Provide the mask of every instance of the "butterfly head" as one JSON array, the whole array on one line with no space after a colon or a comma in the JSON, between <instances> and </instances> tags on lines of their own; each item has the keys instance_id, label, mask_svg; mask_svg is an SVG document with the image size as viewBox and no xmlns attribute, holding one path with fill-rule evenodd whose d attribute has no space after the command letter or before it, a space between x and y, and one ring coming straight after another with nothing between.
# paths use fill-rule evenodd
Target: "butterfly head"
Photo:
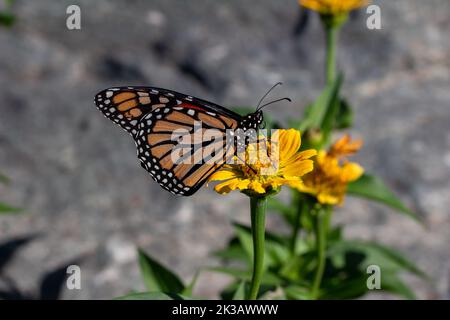
<instances>
[{"instance_id":1,"label":"butterfly head","mask_svg":"<svg viewBox=\"0 0 450 320\"><path fill-rule=\"evenodd\" d=\"M241 122L241 128L244 130L254 129L256 130L262 128L262 123L263 125L264 119L263 114L261 110L259 110L255 112L244 116Z\"/></svg>"}]
</instances>

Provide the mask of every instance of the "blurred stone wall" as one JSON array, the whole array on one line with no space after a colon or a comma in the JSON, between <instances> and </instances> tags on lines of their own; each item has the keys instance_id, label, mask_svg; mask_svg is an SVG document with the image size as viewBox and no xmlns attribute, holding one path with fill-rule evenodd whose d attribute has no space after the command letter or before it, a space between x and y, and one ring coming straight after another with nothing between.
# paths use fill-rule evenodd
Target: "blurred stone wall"
<instances>
[{"instance_id":1,"label":"blurred stone wall","mask_svg":"<svg viewBox=\"0 0 450 320\"><path fill-rule=\"evenodd\" d=\"M117 85L149 85L169 88L207 99L226 106L253 106L271 85L278 81L285 83L274 95L292 97L293 103L270 106L266 112L284 123L292 116L299 116L307 103L317 95L323 85L323 34L317 17L311 14L304 32L296 32L300 12L295 1L214 1L210 0L94 1L34 1L16 0L13 9L18 19L11 29L0 28L0 171L10 177L13 182L7 187L0 186L0 199L25 208L24 215L0 217L0 243L34 234L34 239L21 247L2 270L24 292L36 296L43 275L76 260L82 267L82 291L63 290L63 299L106 299L144 288L139 276L135 247L139 246L176 270L188 281L200 267L219 263L208 254L224 246L232 231L230 220L248 221L247 201L238 194L222 197L205 188L190 198L174 197L156 185L139 165L132 140L97 111L93 104L94 94L104 88ZM364 138L365 144L357 159L369 171L379 175L426 221L423 227L385 207L356 199L347 199L345 206L336 212L334 222L344 224L347 237L377 240L401 250L434 278L431 284L406 276L420 298L450 298L450 196L450 71L450 2L446 0L374 1L382 7L382 30L367 30L365 10L355 13L342 32L338 61L346 76L345 94L356 108L356 124L352 134ZM196 291L200 296L213 297L230 279L204 271ZM66 27L66 7L77 3L82 9L82 31L69 31ZM282 228L278 219L271 215L268 226Z\"/></svg>"}]
</instances>

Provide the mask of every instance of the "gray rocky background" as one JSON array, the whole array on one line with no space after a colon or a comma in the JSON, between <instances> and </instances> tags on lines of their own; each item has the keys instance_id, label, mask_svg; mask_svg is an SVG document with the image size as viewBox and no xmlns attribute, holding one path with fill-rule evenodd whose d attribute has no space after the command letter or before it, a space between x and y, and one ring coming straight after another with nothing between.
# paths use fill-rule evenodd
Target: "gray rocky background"
<instances>
[{"instance_id":1,"label":"gray rocky background","mask_svg":"<svg viewBox=\"0 0 450 320\"><path fill-rule=\"evenodd\" d=\"M154 0L150 1L83 1L17 0L13 8L18 20L11 29L0 28L0 171L9 176L13 182L7 187L0 186L0 199L26 209L21 216L0 216L0 243L31 235L36 237L20 249L2 270L24 292L33 294L39 290L39 281L45 273L76 260L82 268L82 290L63 290L63 299L106 299L144 288L139 276L135 247L140 246L189 280L200 267L218 264L209 252L224 246L232 233L231 220L248 221L247 199L238 194L222 197L205 188L189 199L174 197L157 186L137 163L133 140L94 109L93 98L97 91L113 85L150 85L170 88L208 99L226 106L255 105L264 92L277 80L285 83L274 95L291 97L295 103L273 106L266 111L282 122L300 114L307 102L316 96L323 84L323 34L317 16L311 15L306 29L298 36L294 31L300 14L295 0L273 1ZM364 10L355 15L342 32L338 64L346 73L345 94L356 108L356 124L352 135L364 138L366 144L357 159L369 171L380 175L408 205L421 215L425 222L423 227L383 206L356 199L347 199L345 206L336 212L334 222L344 224L347 237L376 240L399 249L433 277L430 284L409 276L405 278L421 299L450 298L450 201L449 192L450 170L450 2L446 0L375 1L382 8L382 30L368 30L365 25L367 15ZM213 297L230 279L208 272L202 272L196 292L200 296ZM82 11L82 31L68 31L65 25L66 9L69 4L79 4ZM279 221L270 215L269 227L279 228ZM0 289L8 285L0 282Z\"/></svg>"}]
</instances>

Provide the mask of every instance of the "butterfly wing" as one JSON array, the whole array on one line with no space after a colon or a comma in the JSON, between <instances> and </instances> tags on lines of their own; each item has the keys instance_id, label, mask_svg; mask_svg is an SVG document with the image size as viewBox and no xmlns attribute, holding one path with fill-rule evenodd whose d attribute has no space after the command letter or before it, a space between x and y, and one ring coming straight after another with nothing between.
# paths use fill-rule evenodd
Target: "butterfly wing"
<instances>
[{"instance_id":1,"label":"butterfly wing","mask_svg":"<svg viewBox=\"0 0 450 320\"><path fill-rule=\"evenodd\" d=\"M97 94L95 101L98 107L106 117L115 122L132 135L136 144L138 157L142 165L162 187L174 194L188 196L193 194L207 181L208 177L223 165L234 153L234 143L227 143L226 129L237 129L241 119L240 115L215 104L197 98L161 88L145 87L109 88Z\"/></svg>"},{"instance_id":2,"label":"butterfly wing","mask_svg":"<svg viewBox=\"0 0 450 320\"><path fill-rule=\"evenodd\" d=\"M136 134L139 121L147 114L158 108L167 106L172 107L183 103L194 105L211 112L215 112L229 118L239 121L241 117L239 114L213 103L174 91L155 87L150 87L136 86L134 87L116 87L103 90L96 95L94 100L97 107L107 118L116 123L132 135Z\"/></svg>"}]
</instances>

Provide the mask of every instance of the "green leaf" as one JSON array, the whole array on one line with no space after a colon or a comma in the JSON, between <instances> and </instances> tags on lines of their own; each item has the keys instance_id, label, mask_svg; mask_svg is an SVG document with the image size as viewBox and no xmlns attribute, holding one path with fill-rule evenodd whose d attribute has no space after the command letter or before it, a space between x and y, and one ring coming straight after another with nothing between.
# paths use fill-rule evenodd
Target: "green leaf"
<instances>
[{"instance_id":1,"label":"green leaf","mask_svg":"<svg viewBox=\"0 0 450 320\"><path fill-rule=\"evenodd\" d=\"M353 122L354 114L352 109L349 103L345 99L341 99L340 98L338 111L336 117L335 126L333 126L337 129L344 129L349 128L352 126Z\"/></svg>"},{"instance_id":2,"label":"green leaf","mask_svg":"<svg viewBox=\"0 0 450 320\"><path fill-rule=\"evenodd\" d=\"M381 276L381 290L383 290L401 295L407 299L413 300L417 298L416 297L412 290L399 278L397 274L393 273L385 272L382 271Z\"/></svg>"},{"instance_id":3,"label":"green leaf","mask_svg":"<svg viewBox=\"0 0 450 320\"><path fill-rule=\"evenodd\" d=\"M222 273L233 277L239 280L244 281L250 282L252 275L251 271L247 270L237 269L239 268L225 267L212 267L207 269L211 270L210 271ZM266 271L263 275L261 283L267 285L277 285L281 284L282 280L275 274L271 272Z\"/></svg>"},{"instance_id":4,"label":"green leaf","mask_svg":"<svg viewBox=\"0 0 450 320\"><path fill-rule=\"evenodd\" d=\"M247 253L243 248L241 244L237 238L233 238L229 243L227 247L223 249L213 252L213 255L220 258L227 260L236 260L245 262L249 262L249 258Z\"/></svg>"},{"instance_id":5,"label":"green leaf","mask_svg":"<svg viewBox=\"0 0 450 320\"><path fill-rule=\"evenodd\" d=\"M287 299L300 300L309 300L310 298L310 294L308 288L300 286L295 285L286 286L283 290Z\"/></svg>"},{"instance_id":6,"label":"green leaf","mask_svg":"<svg viewBox=\"0 0 450 320\"><path fill-rule=\"evenodd\" d=\"M145 284L148 289L152 291L160 291L166 293L181 293L185 288L182 282L176 274L171 271L166 267L156 261L146 254L142 249L138 249L139 263L142 276Z\"/></svg>"},{"instance_id":7,"label":"green leaf","mask_svg":"<svg viewBox=\"0 0 450 320\"><path fill-rule=\"evenodd\" d=\"M6 27L11 27L15 21L15 17L13 14L6 12L0 12L0 25L2 25Z\"/></svg>"},{"instance_id":8,"label":"green leaf","mask_svg":"<svg viewBox=\"0 0 450 320\"><path fill-rule=\"evenodd\" d=\"M168 294L160 292L143 292L141 293L133 293L115 298L115 300L185 300L183 296L175 294Z\"/></svg>"},{"instance_id":9,"label":"green leaf","mask_svg":"<svg viewBox=\"0 0 450 320\"><path fill-rule=\"evenodd\" d=\"M340 89L343 79L342 73L340 74L333 83L327 86L313 104L308 107L305 111L305 117L303 121L299 127L299 130L302 131L309 129L314 129L331 130L334 117L336 113L337 107L336 103L335 103L338 98Z\"/></svg>"},{"instance_id":10,"label":"green leaf","mask_svg":"<svg viewBox=\"0 0 450 320\"><path fill-rule=\"evenodd\" d=\"M362 296L368 292L367 283L367 279L368 275L361 273L353 273L355 274L350 274L348 278L343 279L337 278L331 279L327 279L323 282L320 297L322 299L354 299Z\"/></svg>"},{"instance_id":11,"label":"green leaf","mask_svg":"<svg viewBox=\"0 0 450 320\"><path fill-rule=\"evenodd\" d=\"M193 277L191 281L183 290L181 294L184 296L191 297L193 294L193 290L197 281L198 277L200 272L196 272Z\"/></svg>"},{"instance_id":12,"label":"green leaf","mask_svg":"<svg viewBox=\"0 0 450 320\"><path fill-rule=\"evenodd\" d=\"M379 202L384 204L410 217L419 222L421 221L418 216L404 205L389 189L383 182L382 180L374 176L368 174L364 174L357 180L349 184L347 190L348 194L365 198Z\"/></svg>"},{"instance_id":13,"label":"green leaf","mask_svg":"<svg viewBox=\"0 0 450 320\"><path fill-rule=\"evenodd\" d=\"M238 288L237 289L234 294L232 300L244 300L246 295L246 283L245 281L241 281Z\"/></svg>"},{"instance_id":14,"label":"green leaf","mask_svg":"<svg viewBox=\"0 0 450 320\"><path fill-rule=\"evenodd\" d=\"M10 182L10 179L6 176L0 173L0 183L7 184Z\"/></svg>"},{"instance_id":15,"label":"green leaf","mask_svg":"<svg viewBox=\"0 0 450 320\"><path fill-rule=\"evenodd\" d=\"M10 205L3 203L0 202L0 214L5 214L18 213L23 210L22 209L10 206Z\"/></svg>"},{"instance_id":16,"label":"green leaf","mask_svg":"<svg viewBox=\"0 0 450 320\"><path fill-rule=\"evenodd\" d=\"M268 197L268 210L270 210L281 214L290 225L294 225L295 215L295 208L284 203L278 199L274 197L270 197L269 199Z\"/></svg>"},{"instance_id":17,"label":"green leaf","mask_svg":"<svg viewBox=\"0 0 450 320\"><path fill-rule=\"evenodd\" d=\"M282 264L289 256L289 252L286 239L283 238L275 234L265 231L265 255L264 266L265 268L276 265ZM242 224L234 223L235 229L242 246L248 257L248 261L252 261L253 257L253 243L251 231L251 228Z\"/></svg>"},{"instance_id":18,"label":"green leaf","mask_svg":"<svg viewBox=\"0 0 450 320\"><path fill-rule=\"evenodd\" d=\"M383 272L386 271L398 272L403 271L408 271L422 278L427 278L426 274L422 271L411 261L403 256L400 252L388 247L374 242L354 240L344 240L330 246L328 253L331 256L338 254L344 254L348 252L362 252L365 256L364 262L361 266L361 270L365 272L365 268L369 265L379 265Z\"/></svg>"},{"instance_id":19,"label":"green leaf","mask_svg":"<svg viewBox=\"0 0 450 320\"><path fill-rule=\"evenodd\" d=\"M242 247L246 253L247 257L251 260L253 256L253 242L252 238L251 233L247 228L242 225L236 223L234 225L237 235Z\"/></svg>"}]
</instances>

